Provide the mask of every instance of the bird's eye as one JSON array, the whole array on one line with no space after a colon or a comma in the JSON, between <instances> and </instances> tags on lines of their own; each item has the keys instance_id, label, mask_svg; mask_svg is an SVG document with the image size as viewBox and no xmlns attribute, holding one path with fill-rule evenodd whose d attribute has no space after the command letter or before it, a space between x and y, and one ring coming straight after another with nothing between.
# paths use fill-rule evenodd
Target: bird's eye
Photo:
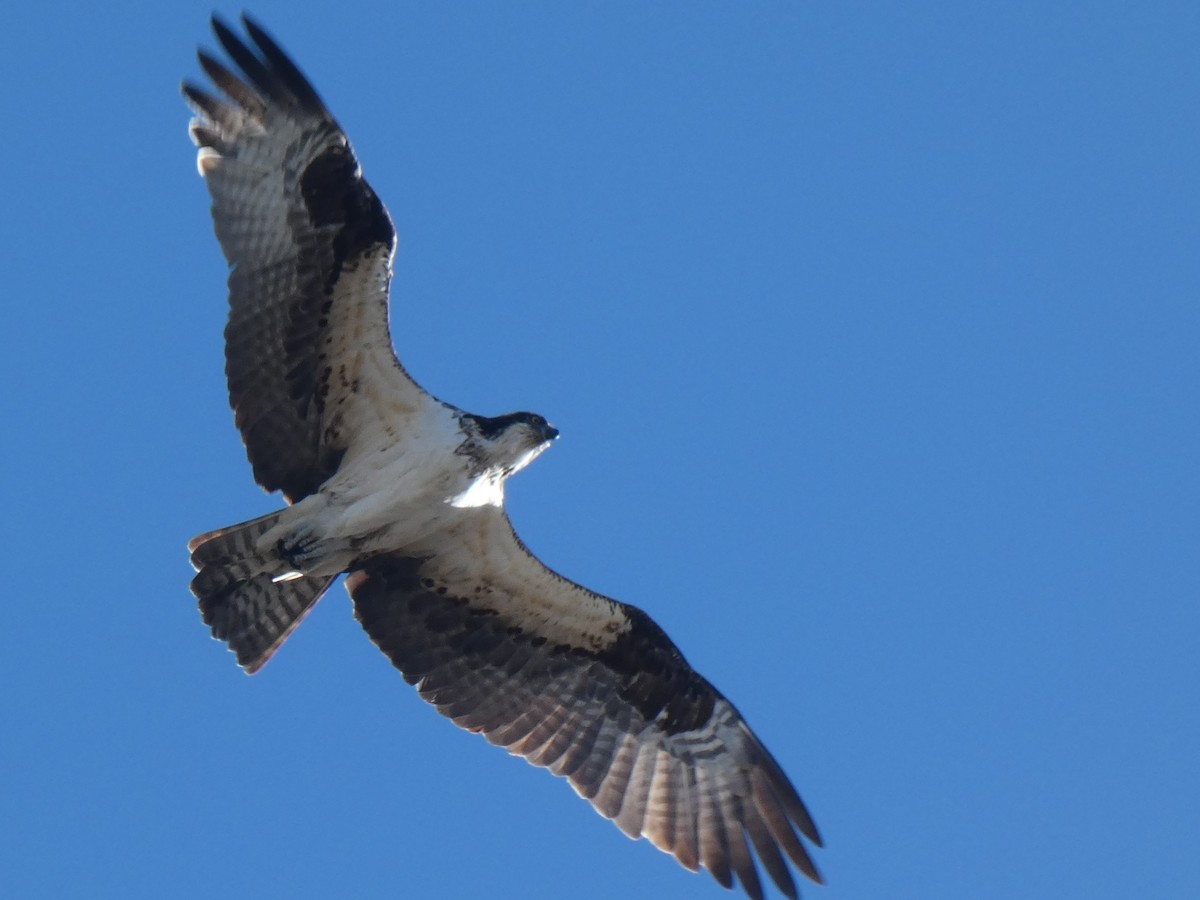
<instances>
[{"instance_id":1,"label":"bird's eye","mask_svg":"<svg viewBox=\"0 0 1200 900\"><path fill-rule=\"evenodd\" d=\"M539 428L546 426L546 420L540 415L535 414L531 416L531 424Z\"/></svg>"}]
</instances>

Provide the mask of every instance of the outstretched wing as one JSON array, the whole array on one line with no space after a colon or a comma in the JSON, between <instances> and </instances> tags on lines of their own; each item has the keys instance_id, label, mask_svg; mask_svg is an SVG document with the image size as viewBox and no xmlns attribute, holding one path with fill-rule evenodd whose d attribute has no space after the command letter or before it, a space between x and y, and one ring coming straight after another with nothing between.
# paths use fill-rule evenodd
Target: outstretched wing
<instances>
[{"instance_id":1,"label":"outstretched wing","mask_svg":"<svg viewBox=\"0 0 1200 900\"><path fill-rule=\"evenodd\" d=\"M312 492L331 475L362 429L372 429L367 405L383 398L400 412L417 408L429 398L403 371L395 357L388 330L387 305L395 232L387 211L366 181L345 135L301 72L258 25L242 16L253 50L214 16L213 29L241 77L201 50L199 62L224 97L220 99L187 82L182 91L197 115L189 130L199 148L198 165L211 193L216 234L229 264L229 318L226 330L226 369L231 405L258 483L269 491L280 490L293 502Z\"/></svg>"},{"instance_id":2,"label":"outstretched wing","mask_svg":"<svg viewBox=\"0 0 1200 900\"><path fill-rule=\"evenodd\" d=\"M501 508L483 507L470 523L463 522L410 552L373 558L351 573L346 584L366 632L425 698L459 725L562 777L633 839L643 836L693 871L702 865L723 885L730 888L735 875L751 898L764 896L753 859L754 852L784 895L798 896L786 860L817 882L821 879L795 829L820 846L819 834L796 790L732 704L693 669L662 630L644 612L588 591L545 568L520 542Z\"/></svg>"}]
</instances>

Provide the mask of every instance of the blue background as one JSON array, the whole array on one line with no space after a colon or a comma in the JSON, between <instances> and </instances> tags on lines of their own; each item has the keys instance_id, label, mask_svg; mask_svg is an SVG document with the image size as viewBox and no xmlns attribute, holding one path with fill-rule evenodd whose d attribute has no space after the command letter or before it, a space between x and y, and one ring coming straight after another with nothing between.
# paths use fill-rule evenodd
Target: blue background
<instances>
[{"instance_id":1,"label":"blue background","mask_svg":"<svg viewBox=\"0 0 1200 900\"><path fill-rule=\"evenodd\" d=\"M348 132L399 229L393 333L410 371L434 393L481 414L533 408L562 428L564 439L510 485L510 511L524 539L549 564L582 583L648 609L700 670L737 703L807 799L829 845L817 857L830 886L805 888L808 898L1189 898L1200 896L1199 356L1200 7L1191 3L305 3L263 2L253 9L306 70ZM177 89L199 42L213 49L206 3L11 6L0 39L5 350L0 359L6 574L0 625L0 878L9 896L665 898L724 897L716 884L625 838L556 780L457 730L418 699L362 634L338 586L263 673L250 680L206 633L188 590L187 538L275 507L253 484L226 402L222 365L224 274Z\"/></svg>"}]
</instances>

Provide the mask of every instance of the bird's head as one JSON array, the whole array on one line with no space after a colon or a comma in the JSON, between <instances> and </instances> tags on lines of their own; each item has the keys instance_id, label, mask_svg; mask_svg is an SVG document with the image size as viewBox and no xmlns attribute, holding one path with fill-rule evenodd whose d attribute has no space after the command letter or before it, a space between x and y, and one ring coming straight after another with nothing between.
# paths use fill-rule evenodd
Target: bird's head
<instances>
[{"instance_id":1,"label":"bird's head","mask_svg":"<svg viewBox=\"0 0 1200 900\"><path fill-rule=\"evenodd\" d=\"M544 451L559 436L559 431L551 425L540 415L528 412L518 412L496 417L470 416L475 429L475 444L482 466L487 469L499 470L505 478L523 468Z\"/></svg>"}]
</instances>

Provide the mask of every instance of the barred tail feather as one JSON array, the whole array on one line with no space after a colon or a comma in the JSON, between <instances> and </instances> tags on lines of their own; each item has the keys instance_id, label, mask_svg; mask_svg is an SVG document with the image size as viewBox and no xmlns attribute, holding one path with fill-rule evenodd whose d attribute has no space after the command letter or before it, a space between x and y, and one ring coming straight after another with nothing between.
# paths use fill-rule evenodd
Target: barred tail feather
<instances>
[{"instance_id":1,"label":"barred tail feather","mask_svg":"<svg viewBox=\"0 0 1200 900\"><path fill-rule=\"evenodd\" d=\"M328 588L336 576L298 576L276 581L276 577L286 574L288 568L272 552L261 553L256 546L258 539L277 523L280 513L276 512L241 524L199 535L188 542L188 548L197 573L191 585L206 623L211 626L214 638L225 641L236 654L238 662L250 675L259 670L299 624Z\"/></svg>"}]
</instances>

